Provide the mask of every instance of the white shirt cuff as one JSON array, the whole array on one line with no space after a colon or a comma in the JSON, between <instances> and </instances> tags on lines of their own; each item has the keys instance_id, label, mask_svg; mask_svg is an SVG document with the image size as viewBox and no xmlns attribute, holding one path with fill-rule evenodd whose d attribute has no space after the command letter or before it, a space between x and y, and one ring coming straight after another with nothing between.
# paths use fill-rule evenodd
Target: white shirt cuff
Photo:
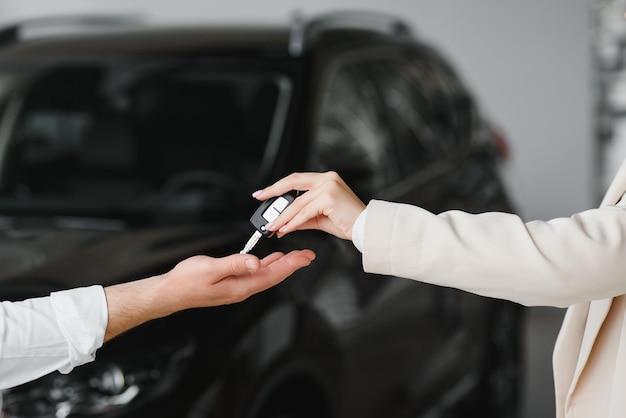
<instances>
[{"instance_id":1,"label":"white shirt cuff","mask_svg":"<svg viewBox=\"0 0 626 418\"><path fill-rule=\"evenodd\" d=\"M364 246L364 231L365 227L366 213L367 209L364 209L357 218L353 226L352 233L352 240L355 247L362 253Z\"/></svg>"},{"instance_id":2,"label":"white shirt cuff","mask_svg":"<svg viewBox=\"0 0 626 418\"><path fill-rule=\"evenodd\" d=\"M102 286L92 286L51 293L51 303L60 330L67 342L69 351L68 364L58 369L62 373L69 373L74 367L94 360L96 350L102 346L108 320L108 313L105 294Z\"/></svg>"},{"instance_id":3,"label":"white shirt cuff","mask_svg":"<svg viewBox=\"0 0 626 418\"><path fill-rule=\"evenodd\" d=\"M31 298L20 302L0 301L0 389L11 387L36 379L55 370L67 373L77 366L95 359L95 352L103 343L104 335L108 321L108 312L104 290L101 286L92 286L51 293L48 297Z\"/></svg>"}]
</instances>

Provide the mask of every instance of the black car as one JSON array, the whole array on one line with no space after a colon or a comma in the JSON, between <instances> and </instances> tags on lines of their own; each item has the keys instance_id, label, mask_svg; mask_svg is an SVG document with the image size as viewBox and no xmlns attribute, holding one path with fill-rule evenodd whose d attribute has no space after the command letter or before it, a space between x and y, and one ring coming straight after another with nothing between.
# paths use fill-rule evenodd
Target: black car
<instances>
[{"instance_id":1,"label":"black car","mask_svg":"<svg viewBox=\"0 0 626 418\"><path fill-rule=\"evenodd\" d=\"M438 51L419 40L401 20L378 14L336 13L283 26L160 26L107 17L26 22L0 31L0 298L16 301L71 287L123 282L163 272L185 257L196 254L221 256L238 252L253 231L248 219L258 205L251 193L294 171L337 171L364 201L374 198L413 203L437 213L449 209L514 211L500 180L501 140L482 115L470 92ZM104 345L94 361L66 375L55 373L3 393L6 417L369 418L482 416L515 417L521 379L521 306L404 279L363 273L360 254L350 243L316 231L300 231L279 239L263 239L252 252L257 255L308 247L318 253L315 262L272 289L235 305L186 311L142 325Z\"/></svg>"}]
</instances>

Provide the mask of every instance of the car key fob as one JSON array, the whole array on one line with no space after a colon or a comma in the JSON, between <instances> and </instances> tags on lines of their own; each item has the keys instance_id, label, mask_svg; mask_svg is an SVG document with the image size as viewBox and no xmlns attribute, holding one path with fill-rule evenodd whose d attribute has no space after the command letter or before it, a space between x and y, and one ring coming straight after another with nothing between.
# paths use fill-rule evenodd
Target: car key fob
<instances>
[{"instance_id":1,"label":"car key fob","mask_svg":"<svg viewBox=\"0 0 626 418\"><path fill-rule=\"evenodd\" d=\"M274 220L295 200L296 194L292 193L286 193L286 194L269 199L263 202L250 218L250 221L254 227L255 231L246 243L244 247L240 252L242 254L246 254L252 250L262 236L270 237L274 235L274 234L266 229L266 225Z\"/></svg>"},{"instance_id":2,"label":"car key fob","mask_svg":"<svg viewBox=\"0 0 626 418\"><path fill-rule=\"evenodd\" d=\"M255 229L265 236L270 236L274 234L266 230L265 226L276 219L295 199L295 194L291 192L264 201L254 213L250 219L250 221Z\"/></svg>"}]
</instances>

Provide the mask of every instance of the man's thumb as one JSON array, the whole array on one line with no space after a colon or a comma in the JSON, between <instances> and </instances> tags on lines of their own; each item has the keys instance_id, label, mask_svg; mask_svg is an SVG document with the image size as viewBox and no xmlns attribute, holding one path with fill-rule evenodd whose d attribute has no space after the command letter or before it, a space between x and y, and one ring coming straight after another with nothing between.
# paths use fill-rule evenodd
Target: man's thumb
<instances>
[{"instance_id":1,"label":"man's thumb","mask_svg":"<svg viewBox=\"0 0 626 418\"><path fill-rule=\"evenodd\" d=\"M249 272L258 270L260 267L260 260L255 256L247 254L235 254L221 259L219 266L220 273L225 277L229 275L233 275L244 274Z\"/></svg>"}]
</instances>

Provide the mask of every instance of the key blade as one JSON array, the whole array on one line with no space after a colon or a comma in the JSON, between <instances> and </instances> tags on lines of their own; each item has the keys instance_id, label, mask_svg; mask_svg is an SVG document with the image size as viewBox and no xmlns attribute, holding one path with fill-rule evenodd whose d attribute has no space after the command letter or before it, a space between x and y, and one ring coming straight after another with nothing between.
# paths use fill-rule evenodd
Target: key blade
<instances>
[{"instance_id":1,"label":"key blade","mask_svg":"<svg viewBox=\"0 0 626 418\"><path fill-rule=\"evenodd\" d=\"M262 233L258 231L255 231L246 243L244 247L240 252L240 254L246 254L250 252L258 242L262 235Z\"/></svg>"}]
</instances>

